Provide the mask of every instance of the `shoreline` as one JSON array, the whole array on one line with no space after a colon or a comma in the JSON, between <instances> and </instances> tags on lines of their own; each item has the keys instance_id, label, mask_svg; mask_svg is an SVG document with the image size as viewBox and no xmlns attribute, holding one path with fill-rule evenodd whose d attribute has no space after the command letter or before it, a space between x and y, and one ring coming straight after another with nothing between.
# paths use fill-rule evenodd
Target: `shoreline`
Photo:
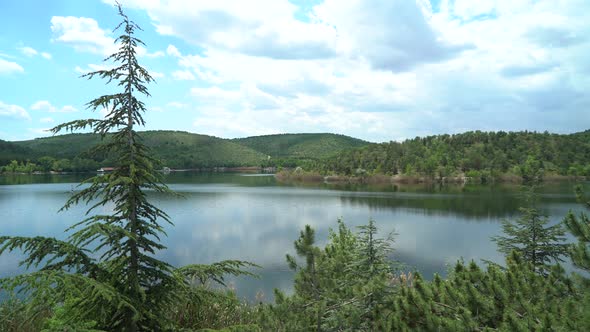
<instances>
[{"instance_id":1,"label":"shoreline","mask_svg":"<svg viewBox=\"0 0 590 332\"><path fill-rule=\"evenodd\" d=\"M155 171L162 173L189 172L221 172L219 173L228 172L242 172L247 173L251 172L272 173L276 173L276 167L268 167L246 166L241 166L239 167L207 167L199 168L177 169L161 169ZM107 174L111 172L109 171L102 172L96 171L92 171L64 172L55 171L43 172L37 171L28 173L26 172L0 172L0 175L61 175L84 174Z\"/></svg>"},{"instance_id":2,"label":"shoreline","mask_svg":"<svg viewBox=\"0 0 590 332\"><path fill-rule=\"evenodd\" d=\"M275 178L280 182L313 183L318 183L335 184L342 183L365 184L484 184L505 183L522 184L524 181L522 177L510 174L504 174L490 180L484 181L462 175L450 177L446 177L438 178L422 176L400 175L391 175L379 174L363 176L331 175L324 175L312 172L281 171L275 174ZM585 181L589 178L582 176L573 176L552 174L544 177L541 181L543 183L569 181Z\"/></svg>"},{"instance_id":3,"label":"shoreline","mask_svg":"<svg viewBox=\"0 0 590 332\"><path fill-rule=\"evenodd\" d=\"M293 170L282 170L277 172L277 167L241 166L239 167L213 167L181 169L162 169L156 171L164 174L190 172L234 173L251 173L274 174L275 179L279 182L312 183L341 184L349 183L352 184L483 184L506 183L521 184L525 181L521 177L513 174L503 174L495 178L485 181L478 180L464 175L438 178L414 175L390 175L380 174L356 176L342 175L325 175L315 172L309 172ZM29 176L48 175L102 174L107 174L111 172L86 171L82 172L63 172L51 171L49 172L34 172L30 173L14 172L1 172L0 176L29 175ZM568 181L589 181L590 177L550 174L543 177L541 182L546 183Z\"/></svg>"}]
</instances>

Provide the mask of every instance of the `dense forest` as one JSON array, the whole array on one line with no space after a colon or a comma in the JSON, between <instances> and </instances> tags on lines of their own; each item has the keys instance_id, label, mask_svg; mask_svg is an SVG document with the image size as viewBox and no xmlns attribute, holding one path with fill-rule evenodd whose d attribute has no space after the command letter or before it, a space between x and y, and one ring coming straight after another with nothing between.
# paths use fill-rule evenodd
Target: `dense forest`
<instances>
[{"instance_id":1,"label":"dense forest","mask_svg":"<svg viewBox=\"0 0 590 332\"><path fill-rule=\"evenodd\" d=\"M264 166L280 166L295 167L302 163L328 157L347 149L366 145L371 143L342 135L326 134L292 134L260 136L231 140L179 131L146 131L139 134L144 143L149 147L161 166L176 169L187 169L221 167ZM88 152L101 141L98 134L68 134L31 140L12 142L0 141L0 166L7 166L3 169L8 172L59 171L73 172L80 171L92 171L104 166L110 166L114 163L112 156ZM104 140L109 141L111 136L107 135Z\"/></svg>"},{"instance_id":2,"label":"dense forest","mask_svg":"<svg viewBox=\"0 0 590 332\"><path fill-rule=\"evenodd\" d=\"M34 155L33 151L25 147L20 146L12 142L5 141L0 139L0 166L7 165L13 160L22 161L27 159Z\"/></svg>"},{"instance_id":3,"label":"dense forest","mask_svg":"<svg viewBox=\"0 0 590 332\"><path fill-rule=\"evenodd\" d=\"M261 167L302 167L306 171L313 171L326 175L330 174L360 176L375 174L413 176L420 176L436 179L464 176L483 182L504 178L533 179L557 175L568 176L590 176L590 131L571 134L557 134L530 132L472 132L450 135L440 135L379 144L370 143L347 136L331 134L290 134L258 136L230 140L178 131L148 131L140 133L141 138L151 149L154 157L162 167L181 169L252 166ZM96 134L70 134L26 141L14 142L0 141L0 150L5 171L11 172L56 171L92 171L102 166L113 165L112 157L104 154L88 153L101 139Z\"/></svg>"},{"instance_id":4,"label":"dense forest","mask_svg":"<svg viewBox=\"0 0 590 332\"><path fill-rule=\"evenodd\" d=\"M416 176L424 176L432 178L442 178L463 175L483 181L492 180L504 176L513 176L531 179L554 175L590 176L590 131L566 135L531 132L482 132L478 131L452 135L441 135L410 139L402 142L393 142L369 145L358 149L351 149L307 166L310 169L326 174L332 173L350 175L377 174Z\"/></svg>"},{"instance_id":5,"label":"dense forest","mask_svg":"<svg viewBox=\"0 0 590 332\"><path fill-rule=\"evenodd\" d=\"M277 135L268 135L243 138L232 140L242 145L263 153L271 157L266 164L270 166L281 166L292 167L299 166L307 162L320 160L337 155L339 153L346 150L370 145L371 143L358 139L343 135L331 134L281 134Z\"/></svg>"},{"instance_id":6,"label":"dense forest","mask_svg":"<svg viewBox=\"0 0 590 332\"><path fill-rule=\"evenodd\" d=\"M224 166L228 167L241 166L258 166L267 157L263 154L230 141L208 136L175 131L147 131L139 134L141 140L152 149L154 156L162 167L168 167L178 169ZM12 155L11 164L16 165L13 160L24 166L28 163L36 164L38 171L93 171L102 166L110 166L114 164L113 156L105 153L90 153L93 146L102 141L99 134L69 134L16 142L7 142L15 149L22 149ZM112 135L105 136L105 142L111 141ZM10 168L6 170L12 171L14 169ZM5 165L9 165L8 161Z\"/></svg>"},{"instance_id":7,"label":"dense forest","mask_svg":"<svg viewBox=\"0 0 590 332\"><path fill-rule=\"evenodd\" d=\"M285 294L277 290L274 303L245 303L224 285L228 275L254 276L256 265L250 262L229 260L208 264L193 264L177 267L156 258L155 253L165 248L160 239L165 236L163 224L173 223L169 216L150 201L147 192L173 195L155 168L157 161L144 136L135 127L144 124L142 115L148 109L139 98L149 96L147 84L154 80L137 61L135 46L142 43L134 34L139 27L118 6L122 33L115 41L120 47L111 57L116 67L85 74L89 78L102 78L117 84L121 92L92 99L88 105L95 110L110 105L111 115L102 120L86 119L58 125L53 131L90 129L103 140L88 156L107 156L115 167L112 173L90 177L80 190L73 193L62 209L67 210L74 205L90 203L84 219L74 221L64 240L44 236L24 237L0 234L0 254L17 251L27 272L0 279L0 331L213 331L396 331L590 331L590 199L584 195L581 185L576 187L576 196L586 210L578 214L568 212L561 223L552 225L538 210L533 186L518 219L504 221L502 235L492 239L505 255L505 264L466 262L458 261L445 278L436 275L430 280L396 261L395 236L379 237L375 220L353 230L340 220L331 232L326 245L320 248L313 228L306 224L294 242L295 256L286 255L286 263L295 274L293 294ZM387 167L416 168L415 172L428 172L422 156L433 157L434 163L465 171L535 166L535 173L551 163L560 173L588 162L588 132L571 135L482 133L435 137L372 146L333 157L370 155L371 150L384 152L374 164L357 164L340 171L348 173L362 166L375 171L383 160L382 172L394 172ZM583 274L567 273L559 263L568 258ZM386 163L388 156L405 158L406 164ZM566 232L571 235L573 243L564 243ZM177 147L188 143L179 139ZM515 155L519 148L524 156Z\"/></svg>"}]
</instances>

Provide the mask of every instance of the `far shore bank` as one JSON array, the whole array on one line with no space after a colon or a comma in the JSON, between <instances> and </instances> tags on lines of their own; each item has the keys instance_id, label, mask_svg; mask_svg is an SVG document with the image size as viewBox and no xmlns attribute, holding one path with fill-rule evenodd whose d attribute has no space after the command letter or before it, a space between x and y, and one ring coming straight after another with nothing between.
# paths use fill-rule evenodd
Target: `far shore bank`
<instances>
[{"instance_id":1,"label":"far shore bank","mask_svg":"<svg viewBox=\"0 0 590 332\"><path fill-rule=\"evenodd\" d=\"M156 171L163 173L184 172L236 172L253 173L257 172L264 173L276 173L276 167L264 167L248 166L246 167L211 167L195 168L177 169L165 168ZM79 171L75 172L69 171L52 171L46 172L36 171L34 172L1 172L0 175L60 175L83 174L106 174L112 171Z\"/></svg>"},{"instance_id":2,"label":"far shore bank","mask_svg":"<svg viewBox=\"0 0 590 332\"><path fill-rule=\"evenodd\" d=\"M462 174L457 176L439 177L432 177L416 175L404 175L400 174L394 175L381 174L361 175L324 175L317 172L309 171L299 171L296 169L285 169L279 170L275 167L267 167L246 166L242 167L208 167L198 168L176 169L165 168L157 171L166 174L172 173L193 172L234 173L260 173L273 174L277 181L282 182L300 183L355 184L475 184L490 184L497 183L520 184L524 183L523 178L517 175L511 174L503 174L493 178L488 178L484 179L469 177ZM44 172L35 171L30 173L16 172L6 172L0 173L2 176L25 175L63 175L86 174L107 174L111 171L103 172L96 171L74 172L58 172L56 171ZM583 181L590 180L590 178L582 176L575 176L552 174L548 174L542 177L542 182L547 183L565 181Z\"/></svg>"},{"instance_id":3,"label":"far shore bank","mask_svg":"<svg viewBox=\"0 0 590 332\"><path fill-rule=\"evenodd\" d=\"M444 177L431 177L415 175L403 175L399 174L395 175L378 174L354 176L344 175L324 175L314 172L299 172L291 170L280 171L275 174L275 178L281 182L320 183L338 183L385 184L389 183L394 184L473 184L500 183L507 183L520 184L524 182L523 178L519 176L511 174L505 174L489 179L480 179L469 177L464 175ZM541 182L576 181L582 181L589 180L585 176L572 176L551 174L543 177Z\"/></svg>"}]
</instances>

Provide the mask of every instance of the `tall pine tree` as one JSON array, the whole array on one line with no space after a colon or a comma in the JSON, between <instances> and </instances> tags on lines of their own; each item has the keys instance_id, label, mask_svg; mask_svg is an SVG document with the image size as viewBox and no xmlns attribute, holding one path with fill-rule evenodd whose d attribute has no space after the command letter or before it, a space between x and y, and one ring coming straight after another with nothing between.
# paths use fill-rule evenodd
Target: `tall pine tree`
<instances>
[{"instance_id":1,"label":"tall pine tree","mask_svg":"<svg viewBox=\"0 0 590 332\"><path fill-rule=\"evenodd\" d=\"M85 186L68 200L62 210L66 210L79 203L87 203L90 207L87 213L89 217L69 228L73 232L65 242L47 238L1 238L3 246L0 250L20 248L28 254L24 264L42 266L40 271L12 280L31 288L37 298L41 293L41 289L50 290L65 302L66 297L70 299L73 319L85 319L92 318L100 322L100 328L125 331L154 330L160 329L162 313L170 301L170 288L178 283L170 265L153 257L154 252L165 248L159 241L163 231L161 222L171 222L166 214L147 200L146 191L168 193L169 189L162 182L154 168L155 162L136 130L136 126L145 124L143 114L146 110L145 104L137 97L149 95L146 85L154 80L147 70L138 64L135 49L144 43L134 36L139 27L124 14L119 5L118 11L122 21L115 30L122 30L122 34L114 41L119 44L119 50L104 60L115 63L115 68L88 73L83 76L89 78L99 77L115 83L121 89L118 93L100 96L87 104L92 111L107 109L109 114L103 119L78 120L60 125L52 129L54 133L64 130L72 131L89 127L104 138L109 133L111 139L95 149L95 153L104 152L116 156L116 168L112 173L93 177L83 182ZM92 214L96 208L110 205L112 214ZM32 281L44 279L42 283L37 285ZM73 294L67 289L75 289L77 293Z\"/></svg>"},{"instance_id":2,"label":"tall pine tree","mask_svg":"<svg viewBox=\"0 0 590 332\"><path fill-rule=\"evenodd\" d=\"M54 133L64 130L71 131L90 128L104 139L108 135L109 139L94 149L93 153L105 153L117 160L113 173L93 177L84 181L61 210L66 210L79 203L88 205L87 218L68 228L71 233L65 241L43 237L0 237L0 254L6 251L21 250L27 256L20 264L38 269L34 272L0 280L0 289L18 289L28 296L32 315L60 308L63 329L93 328L110 331L160 331L174 326L172 308L180 304L204 298L205 293L192 282L199 279L203 285L207 279L222 284L224 274L250 274L242 269L254 264L240 261L224 261L210 265L191 265L176 269L153 256L156 252L165 248L160 242L161 235L165 235L162 223L172 224L167 214L149 202L147 192L171 193L154 168L156 162L135 128L145 125L143 117L147 106L138 98L150 96L146 84L154 80L138 62L135 49L144 43L134 35L140 27L129 19L118 4L118 12L123 21L115 29L123 32L116 40L119 50L104 60L116 64L112 69L95 71L83 76L90 79L97 77L116 84L120 91L109 95L103 95L86 104L93 111L105 109L109 112L104 119L76 120L53 128ZM110 214L95 213L105 208L111 210Z\"/></svg>"}]
</instances>

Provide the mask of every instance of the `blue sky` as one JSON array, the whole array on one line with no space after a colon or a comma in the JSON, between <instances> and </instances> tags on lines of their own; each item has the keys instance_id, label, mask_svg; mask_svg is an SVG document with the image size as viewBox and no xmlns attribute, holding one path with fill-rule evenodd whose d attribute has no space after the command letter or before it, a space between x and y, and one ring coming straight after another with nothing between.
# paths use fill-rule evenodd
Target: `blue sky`
<instances>
[{"instance_id":1,"label":"blue sky","mask_svg":"<svg viewBox=\"0 0 590 332\"><path fill-rule=\"evenodd\" d=\"M531 130L567 133L590 129L590 2L583 0L443 0L430 2L426 0L251 0L127 0L122 2L127 12L144 30L138 35L148 46L137 51L141 62L158 81L149 87L152 97L145 100L149 108L146 129L181 130L227 138L290 132L334 132L378 142L435 134L463 132L469 130ZM110 66L101 60L115 49L113 29L119 21L111 0L64 1L2 0L0 6L0 139L19 140L49 135L45 130L59 123L75 119L104 116L104 112L90 113L83 105L94 97L114 90L99 80L90 81L78 77L86 72Z\"/></svg>"}]
</instances>

